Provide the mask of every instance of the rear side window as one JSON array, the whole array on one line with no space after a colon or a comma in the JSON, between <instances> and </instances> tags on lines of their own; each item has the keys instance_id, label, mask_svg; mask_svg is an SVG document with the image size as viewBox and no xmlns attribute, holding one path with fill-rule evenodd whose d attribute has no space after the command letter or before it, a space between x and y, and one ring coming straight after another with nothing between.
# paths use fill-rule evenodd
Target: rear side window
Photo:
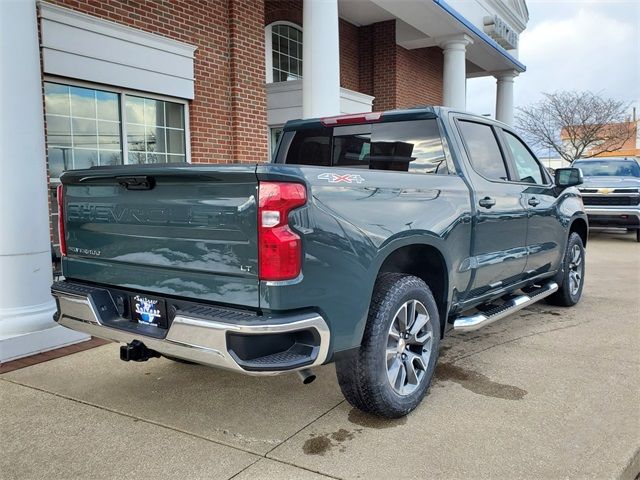
<instances>
[{"instance_id":1,"label":"rear side window","mask_svg":"<svg viewBox=\"0 0 640 480\"><path fill-rule=\"evenodd\" d=\"M449 170L438 126L435 120L422 120L381 123L359 126L360 131L353 131L355 127L338 127L334 129L333 165L355 167L378 170L387 170L427 174L448 174Z\"/></svg>"},{"instance_id":2,"label":"rear side window","mask_svg":"<svg viewBox=\"0 0 640 480\"><path fill-rule=\"evenodd\" d=\"M427 174L444 174L455 173L451 161L445 153L438 125L435 119L393 122L343 126L305 131L287 132L281 146L277 161L291 164L348 167L375 170L386 170ZM331 141L330 148L325 148L329 137ZM322 147L318 147L317 143L322 143Z\"/></svg>"},{"instance_id":3,"label":"rear side window","mask_svg":"<svg viewBox=\"0 0 640 480\"><path fill-rule=\"evenodd\" d=\"M460 132L463 138L473 168L481 175L490 180L507 180L508 176L503 156L499 147L497 139L491 126L489 125L469 121L459 120L458 123Z\"/></svg>"},{"instance_id":4,"label":"rear side window","mask_svg":"<svg viewBox=\"0 0 640 480\"><path fill-rule=\"evenodd\" d=\"M332 162L335 166L359 168L369 168L371 153L371 148L372 128L370 124L360 125L338 127L334 128L333 135Z\"/></svg>"},{"instance_id":5,"label":"rear side window","mask_svg":"<svg viewBox=\"0 0 640 480\"><path fill-rule=\"evenodd\" d=\"M330 166L331 162L331 128L319 128L321 129L304 130L295 132L287 132L282 142L281 150L288 144L288 148L285 163L303 165Z\"/></svg>"}]
</instances>

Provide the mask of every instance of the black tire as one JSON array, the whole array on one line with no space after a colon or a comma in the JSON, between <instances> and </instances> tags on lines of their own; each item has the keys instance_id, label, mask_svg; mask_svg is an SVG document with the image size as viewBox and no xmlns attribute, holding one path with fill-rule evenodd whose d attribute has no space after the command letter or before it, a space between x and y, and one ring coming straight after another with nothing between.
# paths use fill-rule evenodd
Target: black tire
<instances>
[{"instance_id":1,"label":"black tire","mask_svg":"<svg viewBox=\"0 0 640 480\"><path fill-rule=\"evenodd\" d=\"M440 320L436 302L428 286L419 278L403 274L387 273L379 276L376 282L361 346L356 355L337 361L336 370L339 384L344 395L351 405L367 413L388 418L397 418L406 415L418 406L428 391L436 366L440 340ZM402 317L407 317L405 330L395 327L402 324ZM390 377L396 378L395 387L391 382ZM403 314L403 308L412 313Z\"/></svg>"},{"instance_id":2,"label":"black tire","mask_svg":"<svg viewBox=\"0 0 640 480\"><path fill-rule=\"evenodd\" d=\"M639 242L640 242L640 229L636 229L636 241Z\"/></svg>"},{"instance_id":3,"label":"black tire","mask_svg":"<svg viewBox=\"0 0 640 480\"><path fill-rule=\"evenodd\" d=\"M569 236L562 265L562 271L559 277L559 287L558 291L546 298L547 303L552 305L568 307L576 305L579 301L581 297L584 285L585 269L585 251L581 237L577 233L573 232ZM575 266L575 255L576 249L579 253L579 264ZM575 277L577 272L578 278Z\"/></svg>"}]
</instances>

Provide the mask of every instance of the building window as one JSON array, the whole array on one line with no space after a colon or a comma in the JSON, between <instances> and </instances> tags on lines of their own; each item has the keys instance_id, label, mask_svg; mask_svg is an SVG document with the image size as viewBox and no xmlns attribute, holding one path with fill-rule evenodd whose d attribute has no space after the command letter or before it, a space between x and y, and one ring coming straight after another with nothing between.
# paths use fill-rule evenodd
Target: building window
<instances>
[{"instance_id":1,"label":"building window","mask_svg":"<svg viewBox=\"0 0 640 480\"><path fill-rule=\"evenodd\" d=\"M185 104L131 95L127 93L49 82L45 82L45 116L47 128L47 151L50 177L55 181L64 170L86 168L93 166L148 163L183 162L187 160L186 151Z\"/></svg>"},{"instance_id":2,"label":"building window","mask_svg":"<svg viewBox=\"0 0 640 480\"><path fill-rule=\"evenodd\" d=\"M87 168L94 165L112 165L122 163L122 148L120 132L121 128L119 98L117 94L98 90L45 82L45 107L47 130L47 152L51 177L57 178L65 170L70 169Z\"/></svg>"},{"instance_id":3,"label":"building window","mask_svg":"<svg viewBox=\"0 0 640 480\"><path fill-rule=\"evenodd\" d=\"M184 106L176 103L133 96L126 96L126 122L128 153L128 163L134 164L145 163L172 163L185 161L185 145Z\"/></svg>"},{"instance_id":4,"label":"building window","mask_svg":"<svg viewBox=\"0 0 640 480\"><path fill-rule=\"evenodd\" d=\"M266 46L267 82L281 82L302 79L302 32L299 27L289 23L281 22L277 22L266 27Z\"/></svg>"}]
</instances>

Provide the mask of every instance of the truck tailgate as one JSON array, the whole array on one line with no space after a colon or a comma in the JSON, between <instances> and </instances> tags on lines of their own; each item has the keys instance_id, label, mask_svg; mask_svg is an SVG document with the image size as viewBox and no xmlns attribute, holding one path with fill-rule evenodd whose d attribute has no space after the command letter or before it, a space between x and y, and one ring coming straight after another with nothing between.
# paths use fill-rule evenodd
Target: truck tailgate
<instances>
[{"instance_id":1,"label":"truck tailgate","mask_svg":"<svg viewBox=\"0 0 640 480\"><path fill-rule=\"evenodd\" d=\"M67 278L123 287L171 296L186 297L258 308L259 296L257 233L256 165L198 165L182 166L154 165L102 168L69 172L61 178L65 191L63 208L66 224L67 256L64 260L64 273Z\"/></svg>"}]
</instances>

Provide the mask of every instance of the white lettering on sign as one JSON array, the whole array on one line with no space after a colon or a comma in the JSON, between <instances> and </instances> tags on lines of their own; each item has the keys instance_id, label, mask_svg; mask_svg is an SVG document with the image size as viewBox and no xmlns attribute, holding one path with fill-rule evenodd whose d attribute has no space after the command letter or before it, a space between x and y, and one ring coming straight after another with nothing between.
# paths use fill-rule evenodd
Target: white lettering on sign
<instances>
[{"instance_id":1,"label":"white lettering on sign","mask_svg":"<svg viewBox=\"0 0 640 480\"><path fill-rule=\"evenodd\" d=\"M484 24L484 31L499 44L506 49L517 49L518 47L519 36L502 18L497 15L485 17L483 22Z\"/></svg>"}]
</instances>

